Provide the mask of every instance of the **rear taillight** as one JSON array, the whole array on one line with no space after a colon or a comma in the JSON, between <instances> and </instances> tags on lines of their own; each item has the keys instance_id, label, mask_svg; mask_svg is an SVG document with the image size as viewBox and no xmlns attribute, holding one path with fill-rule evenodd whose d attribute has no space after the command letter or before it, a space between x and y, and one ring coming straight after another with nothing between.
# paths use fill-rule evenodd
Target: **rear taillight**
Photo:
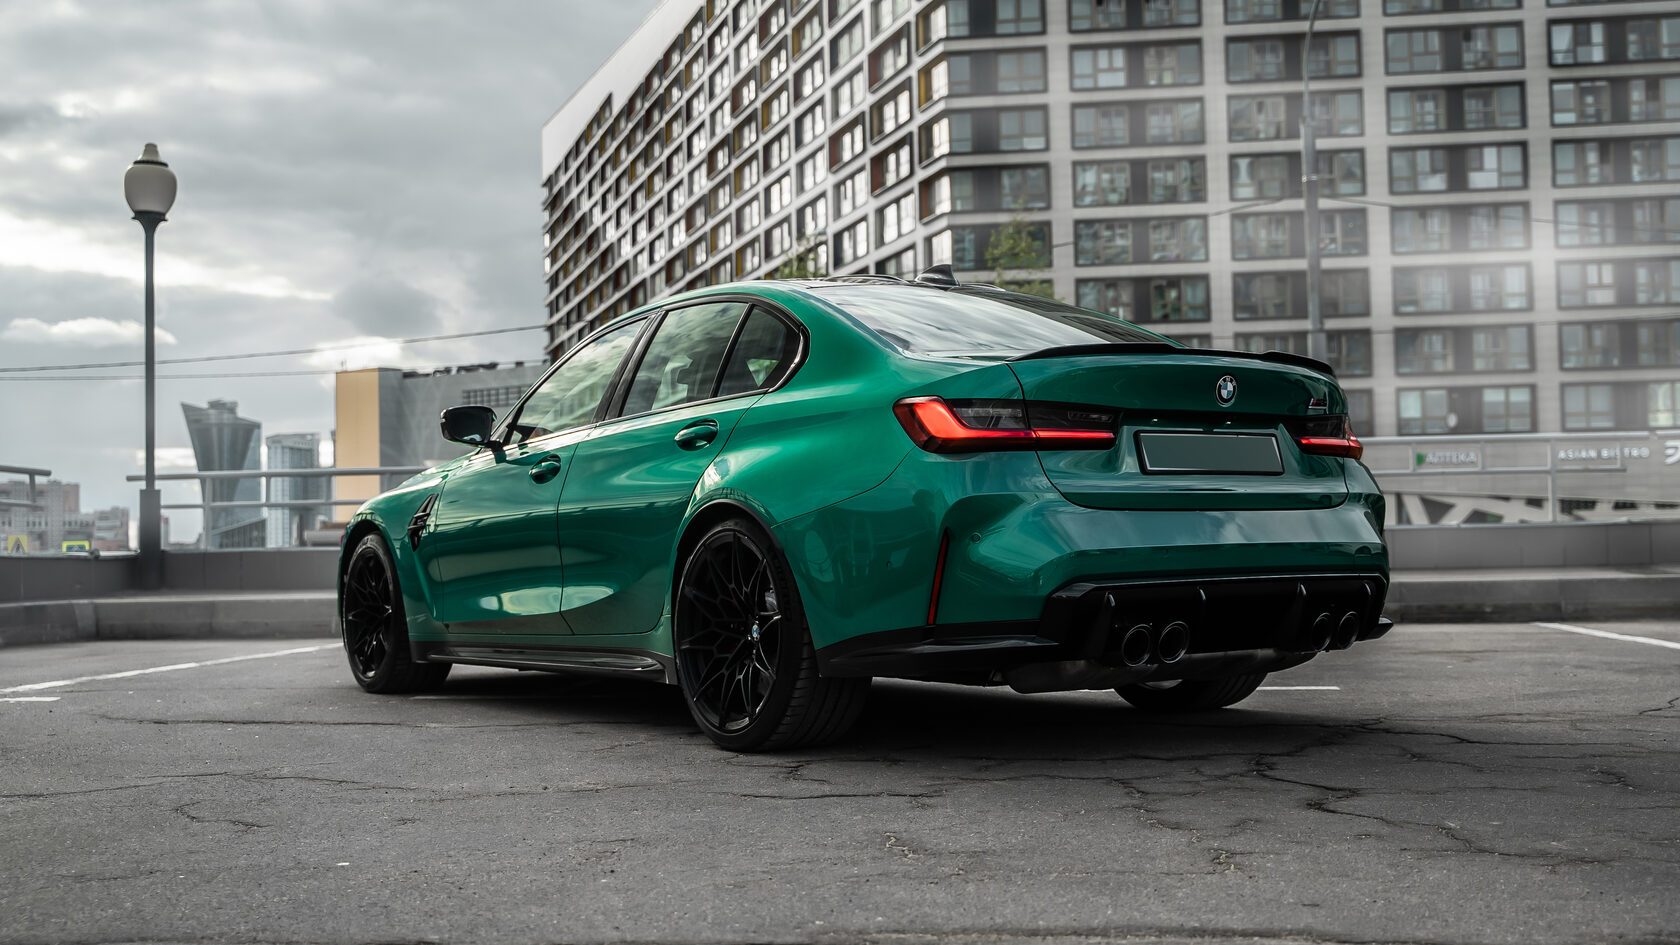
<instances>
[{"instance_id":1,"label":"rear taillight","mask_svg":"<svg viewBox=\"0 0 1680 945\"><path fill-rule=\"evenodd\" d=\"M934 396L905 398L894 405L894 412L911 440L927 452L954 453L1013 450L1104 450L1113 447L1116 437L1116 413L1099 407L1006 400L947 400Z\"/></svg>"},{"instance_id":2,"label":"rear taillight","mask_svg":"<svg viewBox=\"0 0 1680 945\"><path fill-rule=\"evenodd\" d=\"M1348 417L1341 415L1292 420L1289 424L1291 433L1303 453L1338 456L1358 459L1362 457L1363 447L1353 431Z\"/></svg>"}]
</instances>

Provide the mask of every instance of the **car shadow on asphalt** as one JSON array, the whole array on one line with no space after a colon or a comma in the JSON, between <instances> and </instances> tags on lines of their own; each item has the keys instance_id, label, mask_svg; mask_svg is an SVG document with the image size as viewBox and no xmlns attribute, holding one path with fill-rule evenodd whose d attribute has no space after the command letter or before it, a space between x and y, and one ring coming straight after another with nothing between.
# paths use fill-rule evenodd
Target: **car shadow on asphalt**
<instances>
[{"instance_id":1,"label":"car shadow on asphalt","mask_svg":"<svg viewBox=\"0 0 1680 945\"><path fill-rule=\"evenodd\" d=\"M1004 687L978 687L877 680L863 715L852 732L834 745L797 751L803 757L867 757L908 752L927 757L1087 757L1094 754L1183 756L1240 751L1260 754L1297 751L1306 745L1388 740L1394 734L1369 717L1356 717L1326 704L1321 711L1284 712L1246 707L1177 715L1157 715L1134 710L1113 692L1083 692L1022 695ZM438 697L479 703L528 720L698 733L677 688L640 682L530 672L453 676Z\"/></svg>"}]
</instances>

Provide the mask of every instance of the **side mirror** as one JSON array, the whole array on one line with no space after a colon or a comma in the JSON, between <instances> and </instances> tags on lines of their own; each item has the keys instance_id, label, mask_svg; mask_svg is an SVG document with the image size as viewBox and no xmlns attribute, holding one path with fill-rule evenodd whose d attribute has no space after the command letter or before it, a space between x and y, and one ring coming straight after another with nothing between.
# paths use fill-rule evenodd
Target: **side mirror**
<instances>
[{"instance_id":1,"label":"side mirror","mask_svg":"<svg viewBox=\"0 0 1680 945\"><path fill-rule=\"evenodd\" d=\"M496 420L496 413L489 407L477 405L447 407L441 414L440 423L441 434L447 440L475 447L483 446L490 443Z\"/></svg>"}]
</instances>

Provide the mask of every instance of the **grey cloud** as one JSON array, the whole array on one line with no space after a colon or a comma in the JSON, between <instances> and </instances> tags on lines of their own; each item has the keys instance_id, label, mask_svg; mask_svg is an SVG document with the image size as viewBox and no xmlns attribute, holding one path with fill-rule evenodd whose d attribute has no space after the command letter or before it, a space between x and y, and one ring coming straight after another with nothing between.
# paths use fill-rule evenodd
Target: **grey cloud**
<instances>
[{"instance_id":1,"label":"grey cloud","mask_svg":"<svg viewBox=\"0 0 1680 945\"><path fill-rule=\"evenodd\" d=\"M349 285L335 296L332 305L339 316L363 334L400 338L436 334L442 323L439 304L436 298L410 285L392 280L362 280Z\"/></svg>"}]
</instances>

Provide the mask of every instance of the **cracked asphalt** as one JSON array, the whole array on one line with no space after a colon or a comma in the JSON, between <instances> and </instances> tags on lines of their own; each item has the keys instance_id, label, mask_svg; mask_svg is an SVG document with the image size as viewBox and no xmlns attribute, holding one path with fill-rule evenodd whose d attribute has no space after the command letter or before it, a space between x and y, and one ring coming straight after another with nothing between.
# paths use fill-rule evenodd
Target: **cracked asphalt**
<instances>
[{"instance_id":1,"label":"cracked asphalt","mask_svg":"<svg viewBox=\"0 0 1680 945\"><path fill-rule=\"evenodd\" d=\"M369 697L355 688L336 648L24 691L21 685L293 649L313 641L111 642L0 650L0 941L11 943L178 942L878 942L882 943L1287 942L1519 943L1680 942L1680 649L1524 625L1400 625L1387 638L1271 678L1270 685L1339 688L1262 690L1236 709L1168 720L1138 714L1109 692L1038 696L903 682L878 683L859 731L841 746L772 757L719 752L694 729L674 689L459 667L441 697ZM1680 622L1591 623L1593 629L1680 643Z\"/></svg>"}]
</instances>

